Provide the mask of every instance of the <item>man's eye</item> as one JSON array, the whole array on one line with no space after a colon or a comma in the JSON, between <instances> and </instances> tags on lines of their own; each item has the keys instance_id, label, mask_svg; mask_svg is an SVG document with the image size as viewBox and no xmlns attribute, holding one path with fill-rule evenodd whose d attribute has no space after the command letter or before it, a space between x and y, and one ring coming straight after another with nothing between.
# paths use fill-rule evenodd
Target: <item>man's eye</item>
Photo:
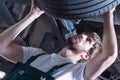
<instances>
[{"instance_id":1,"label":"man's eye","mask_svg":"<svg viewBox=\"0 0 120 80\"><path fill-rule=\"evenodd\" d=\"M91 39L88 38L85 40L89 41Z\"/></svg>"},{"instance_id":2,"label":"man's eye","mask_svg":"<svg viewBox=\"0 0 120 80\"><path fill-rule=\"evenodd\" d=\"M89 38L85 39L88 41L91 41L91 39Z\"/></svg>"}]
</instances>

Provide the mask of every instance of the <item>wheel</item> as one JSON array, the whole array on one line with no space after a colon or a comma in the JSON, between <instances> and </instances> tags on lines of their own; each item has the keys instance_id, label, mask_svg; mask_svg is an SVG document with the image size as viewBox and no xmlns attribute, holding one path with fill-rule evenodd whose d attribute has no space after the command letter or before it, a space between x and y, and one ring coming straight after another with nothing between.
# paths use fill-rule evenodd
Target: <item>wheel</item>
<instances>
[{"instance_id":1,"label":"wheel","mask_svg":"<svg viewBox=\"0 0 120 80\"><path fill-rule=\"evenodd\" d=\"M69 19L80 19L87 18L100 15L104 14L104 13L109 11L110 10L114 7L116 7L120 2L120 0L74 0L76 1L72 0L36 0L36 2L39 8L43 9L45 12L53 16L58 18Z\"/></svg>"}]
</instances>

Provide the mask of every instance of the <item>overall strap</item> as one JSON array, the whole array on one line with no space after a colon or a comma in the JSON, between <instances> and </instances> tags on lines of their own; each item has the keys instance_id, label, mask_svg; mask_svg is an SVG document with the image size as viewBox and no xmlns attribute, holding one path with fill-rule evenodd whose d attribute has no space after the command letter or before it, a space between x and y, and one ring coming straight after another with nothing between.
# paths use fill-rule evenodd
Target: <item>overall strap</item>
<instances>
[{"instance_id":1,"label":"overall strap","mask_svg":"<svg viewBox=\"0 0 120 80\"><path fill-rule=\"evenodd\" d=\"M52 75L58 72L60 69L61 68L68 64L71 64L69 63L63 63L65 64L57 65L52 68L47 72L45 73L48 75Z\"/></svg>"},{"instance_id":2,"label":"overall strap","mask_svg":"<svg viewBox=\"0 0 120 80\"><path fill-rule=\"evenodd\" d=\"M42 55L45 55L49 53L42 53L40 54L39 54L35 56L31 56L27 61L25 64L30 65L31 63L32 62L37 58Z\"/></svg>"}]
</instances>

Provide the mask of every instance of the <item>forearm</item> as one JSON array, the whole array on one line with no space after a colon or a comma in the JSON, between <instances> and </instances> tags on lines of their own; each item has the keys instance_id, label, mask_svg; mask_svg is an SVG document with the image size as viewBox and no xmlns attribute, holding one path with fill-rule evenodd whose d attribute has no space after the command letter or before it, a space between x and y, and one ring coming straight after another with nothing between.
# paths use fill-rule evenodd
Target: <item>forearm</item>
<instances>
[{"instance_id":1,"label":"forearm","mask_svg":"<svg viewBox=\"0 0 120 80\"><path fill-rule=\"evenodd\" d=\"M28 15L19 22L15 24L9 28L5 30L5 31L0 34L0 46L3 46L1 47L9 45L19 34L21 32L30 24L36 19L35 17L31 15Z\"/></svg>"},{"instance_id":2,"label":"forearm","mask_svg":"<svg viewBox=\"0 0 120 80\"><path fill-rule=\"evenodd\" d=\"M106 55L111 55L115 54L116 55L115 53L117 53L117 42L116 35L114 27L114 16L112 12L109 12L105 14L104 17L104 26L103 37L103 41L102 39L103 43L103 48L102 46L103 50L104 51L106 51L104 53L108 54Z\"/></svg>"}]
</instances>

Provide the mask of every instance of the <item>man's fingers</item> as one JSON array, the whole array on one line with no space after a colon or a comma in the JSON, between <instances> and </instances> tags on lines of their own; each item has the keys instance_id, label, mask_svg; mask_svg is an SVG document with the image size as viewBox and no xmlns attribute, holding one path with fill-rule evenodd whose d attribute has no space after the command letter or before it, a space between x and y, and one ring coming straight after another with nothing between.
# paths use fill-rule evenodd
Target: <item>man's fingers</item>
<instances>
[{"instance_id":1,"label":"man's fingers","mask_svg":"<svg viewBox=\"0 0 120 80\"><path fill-rule=\"evenodd\" d=\"M35 5L34 0L31 0L31 9L33 9Z\"/></svg>"}]
</instances>

